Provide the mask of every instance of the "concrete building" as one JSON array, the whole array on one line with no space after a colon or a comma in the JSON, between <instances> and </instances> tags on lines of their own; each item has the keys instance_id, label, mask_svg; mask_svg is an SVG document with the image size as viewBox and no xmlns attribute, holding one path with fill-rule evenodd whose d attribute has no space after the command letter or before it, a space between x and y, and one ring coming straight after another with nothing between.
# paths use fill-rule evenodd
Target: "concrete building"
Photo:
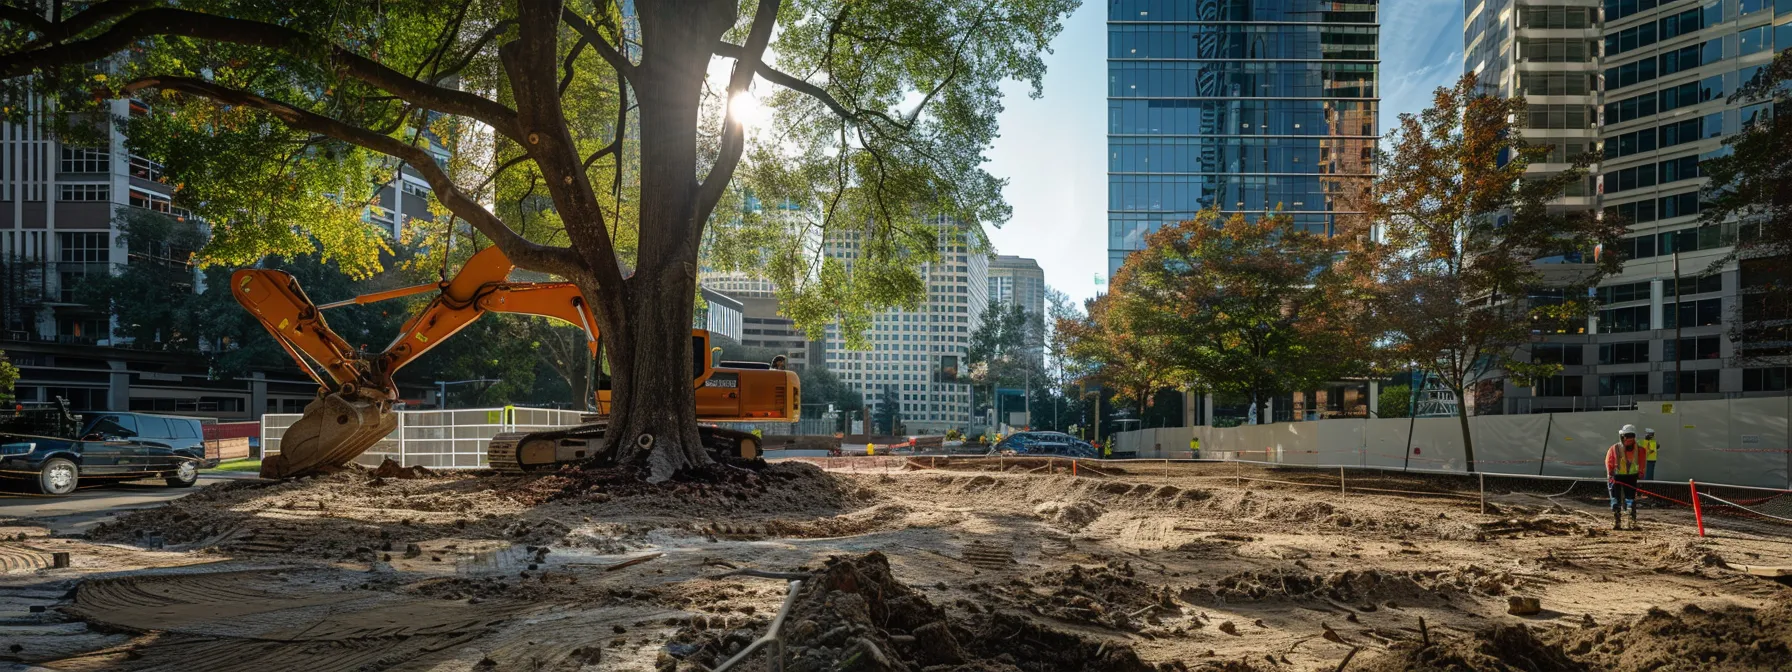
<instances>
[{"instance_id":1,"label":"concrete building","mask_svg":"<svg viewBox=\"0 0 1792 672\"><path fill-rule=\"evenodd\" d=\"M206 288L186 249L144 254L121 238L119 216L135 209L184 218L190 214L172 204L172 189L162 182L161 165L129 152L119 129L112 127L104 146L70 146L50 134L39 120L0 125L0 335L0 348L22 371L15 392L20 402L43 402L62 396L78 411L129 410L164 412L232 420L254 420L264 412L297 412L315 396L316 384L288 362L268 362L268 368L237 379L214 376L204 352L178 350L115 336L108 306L83 303L77 289L85 277L118 272L128 264L171 264L190 273L186 291L228 291L224 288ZM365 215L369 223L392 235L410 217L428 217L423 181L408 169L394 174ZM112 119L147 113L144 102L117 99L109 104Z\"/></svg>"},{"instance_id":2,"label":"concrete building","mask_svg":"<svg viewBox=\"0 0 1792 672\"><path fill-rule=\"evenodd\" d=\"M1343 205L1336 198L1347 183L1367 178L1377 130L1378 4L1371 0L1243 0L1221 3L1174 2L1165 0L1115 0L1108 4L1109 278L1130 252L1144 247L1144 236L1167 222L1185 221L1207 206L1254 216L1279 207L1307 230L1331 233Z\"/></svg>"},{"instance_id":3,"label":"concrete building","mask_svg":"<svg viewBox=\"0 0 1792 672\"><path fill-rule=\"evenodd\" d=\"M698 291L706 304L694 313L693 328L702 329L740 341L742 337L743 317L743 305L741 301L722 293L700 286Z\"/></svg>"},{"instance_id":4,"label":"concrete building","mask_svg":"<svg viewBox=\"0 0 1792 672\"><path fill-rule=\"evenodd\" d=\"M971 251L965 231L956 221L937 219L941 261L920 267L928 288L926 300L915 310L892 309L876 316L866 335L870 350L850 350L837 325L829 326L824 348L826 365L863 397L875 420L894 411L904 432L938 434L950 429L964 429L972 424L971 387L960 381L965 372L961 370L970 339L988 302L989 256ZM841 232L824 241L825 254L841 259L850 271L857 257L861 232Z\"/></svg>"},{"instance_id":5,"label":"concrete building","mask_svg":"<svg viewBox=\"0 0 1792 672\"><path fill-rule=\"evenodd\" d=\"M1018 304L1027 312L1034 339L1043 339L1045 323L1045 285L1043 271L1035 260L1011 255L998 255L989 263L988 278L988 294L990 303ZM1043 358L1043 347L1034 347L1031 354L1036 358Z\"/></svg>"},{"instance_id":6,"label":"concrete building","mask_svg":"<svg viewBox=\"0 0 1792 672\"><path fill-rule=\"evenodd\" d=\"M1528 98L1527 139L1557 145L1552 161L1532 170L1559 170L1575 152L1598 151L1600 159L1587 186L1563 199L1563 207L1594 207L1630 222L1630 233L1614 252L1626 259L1622 272L1604 280L1594 293L1600 309L1584 323L1538 329L1543 341L1527 349L1530 359L1563 364L1563 373L1524 388L1501 380L1483 381L1475 411L1517 413L1625 408L1649 402L1785 393L1785 367L1752 365L1744 344L1731 343L1730 329L1739 315L1738 295L1755 274L1731 261L1709 276L1704 271L1734 248L1737 224L1699 225L1700 161L1724 152L1723 139L1771 111L1771 104L1730 103L1726 98L1772 59L1776 49L1792 48L1792 2L1765 0L1606 0L1603 4L1577 0L1482 0L1466 6L1465 68L1480 73L1489 90ZM1533 300L1553 300L1545 288Z\"/></svg>"},{"instance_id":7,"label":"concrete building","mask_svg":"<svg viewBox=\"0 0 1792 672\"><path fill-rule=\"evenodd\" d=\"M740 341L742 345L771 348L781 350L787 355L789 368L800 371L815 360L820 344L809 340L807 334L796 326L793 321L780 315L778 299L770 296L749 296L741 299L743 306L743 331Z\"/></svg>"}]
</instances>

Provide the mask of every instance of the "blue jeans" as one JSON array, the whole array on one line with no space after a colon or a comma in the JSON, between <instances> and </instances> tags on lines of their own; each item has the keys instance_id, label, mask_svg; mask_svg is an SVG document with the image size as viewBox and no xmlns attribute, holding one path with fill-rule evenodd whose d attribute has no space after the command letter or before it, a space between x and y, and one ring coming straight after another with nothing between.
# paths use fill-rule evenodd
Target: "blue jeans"
<instances>
[{"instance_id":1,"label":"blue jeans","mask_svg":"<svg viewBox=\"0 0 1792 672\"><path fill-rule=\"evenodd\" d=\"M1608 490L1612 511L1621 511L1627 507L1634 511L1636 495L1635 487L1638 481L1638 474L1617 474L1612 476L1612 481L1608 483Z\"/></svg>"},{"instance_id":2,"label":"blue jeans","mask_svg":"<svg viewBox=\"0 0 1792 672\"><path fill-rule=\"evenodd\" d=\"M1655 480L1655 476L1656 460L1647 460L1645 469L1644 480Z\"/></svg>"}]
</instances>

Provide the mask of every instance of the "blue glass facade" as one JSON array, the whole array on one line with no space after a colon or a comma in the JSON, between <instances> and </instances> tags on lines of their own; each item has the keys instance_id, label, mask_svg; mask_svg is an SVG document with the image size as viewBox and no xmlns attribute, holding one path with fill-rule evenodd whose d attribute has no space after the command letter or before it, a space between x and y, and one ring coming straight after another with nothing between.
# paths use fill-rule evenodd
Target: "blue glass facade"
<instances>
[{"instance_id":1,"label":"blue glass facade","mask_svg":"<svg viewBox=\"0 0 1792 672\"><path fill-rule=\"evenodd\" d=\"M1190 218L1201 209L1216 205L1226 212L1260 213L1280 208L1312 231L1332 231L1342 206L1335 197L1347 182L1368 177L1377 128L1378 25L1376 0L1321 2L1314 0L1111 0L1109 6L1109 205L1109 274L1114 273L1129 252L1142 248L1144 235L1164 224Z\"/></svg>"}]
</instances>

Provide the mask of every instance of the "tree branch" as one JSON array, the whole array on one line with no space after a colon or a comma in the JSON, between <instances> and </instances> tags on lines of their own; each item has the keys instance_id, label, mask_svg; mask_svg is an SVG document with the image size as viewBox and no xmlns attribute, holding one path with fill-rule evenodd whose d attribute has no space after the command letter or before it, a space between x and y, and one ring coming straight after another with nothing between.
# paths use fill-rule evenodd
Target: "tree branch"
<instances>
[{"instance_id":1,"label":"tree branch","mask_svg":"<svg viewBox=\"0 0 1792 672\"><path fill-rule=\"evenodd\" d=\"M585 276L584 265L571 250L537 244L520 237L489 211L465 195L426 151L391 137L374 133L288 104L194 78L182 77L146 77L129 83L122 89L127 94L149 88L179 91L231 105L263 110L292 128L326 136L405 161L429 183L437 199L457 216L467 221L492 240L516 265L573 279Z\"/></svg>"},{"instance_id":2,"label":"tree branch","mask_svg":"<svg viewBox=\"0 0 1792 672\"><path fill-rule=\"evenodd\" d=\"M178 36L274 49L303 58L316 58L339 72L372 85L425 108L482 121L508 137L519 140L515 112L498 103L474 94L427 84L323 39L278 25L168 8L154 8L130 15L93 38L0 56L0 79L7 79L58 66L97 61L132 46L138 40L154 36Z\"/></svg>"},{"instance_id":3,"label":"tree branch","mask_svg":"<svg viewBox=\"0 0 1792 672\"><path fill-rule=\"evenodd\" d=\"M35 27L40 31L40 37L27 45L26 49L35 48L45 44L58 42L69 36L78 34L101 23L124 15L152 4L151 0L114 0L93 6L65 20L58 22L51 22L38 17L28 9L19 9L8 6L0 6L0 10L10 15L16 12L36 18Z\"/></svg>"},{"instance_id":4,"label":"tree branch","mask_svg":"<svg viewBox=\"0 0 1792 672\"><path fill-rule=\"evenodd\" d=\"M636 66L598 31L596 27L582 18L570 8L562 8L562 20L570 26L592 45L593 49L615 70L622 79L628 79L633 77Z\"/></svg>"},{"instance_id":5,"label":"tree branch","mask_svg":"<svg viewBox=\"0 0 1792 672\"><path fill-rule=\"evenodd\" d=\"M465 69L482 49L505 30L517 22L506 19L495 24L480 36L468 49L460 60L450 68L433 71L429 80L430 84L436 83Z\"/></svg>"},{"instance_id":6,"label":"tree branch","mask_svg":"<svg viewBox=\"0 0 1792 672\"><path fill-rule=\"evenodd\" d=\"M745 128L736 118L736 108L731 104L734 97L744 95L756 74L776 23L781 0L759 0L747 40L732 72L724 103L727 107L721 144L716 161L698 189L698 221L705 221L730 181L744 150Z\"/></svg>"},{"instance_id":7,"label":"tree branch","mask_svg":"<svg viewBox=\"0 0 1792 672\"><path fill-rule=\"evenodd\" d=\"M54 30L55 25L45 18L30 10L9 5L0 5L0 21L15 23L42 34L46 34Z\"/></svg>"}]
</instances>

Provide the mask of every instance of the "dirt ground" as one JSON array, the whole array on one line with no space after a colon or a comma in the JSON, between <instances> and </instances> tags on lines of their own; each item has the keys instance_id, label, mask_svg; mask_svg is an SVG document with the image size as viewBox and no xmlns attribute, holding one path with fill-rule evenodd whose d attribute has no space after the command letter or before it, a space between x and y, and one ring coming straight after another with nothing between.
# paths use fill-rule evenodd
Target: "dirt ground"
<instances>
[{"instance_id":1,"label":"dirt ground","mask_svg":"<svg viewBox=\"0 0 1792 672\"><path fill-rule=\"evenodd\" d=\"M431 670L709 670L764 634L799 578L782 630L791 670L1023 671L1116 670L1792 670L1792 587L1738 571L1736 565L1792 565L1792 528L1726 518L1699 540L1688 511L1645 508L1641 530L1612 531L1603 496L1589 488L1492 495L1490 513L1461 493L1424 495L1424 479L1359 482L1344 493L1320 474L1208 464L1125 463L1070 473L1066 463L1036 460L954 462L950 470L917 460L835 460L833 470L787 461L706 484L645 485L615 472L516 477L400 471L346 473L285 483L245 482L215 486L161 508L125 514L81 539L47 537L42 529L0 526L0 669L99 670ZM1507 614L1513 597L1538 598L1536 615ZM70 568L49 568L57 551L69 551ZM769 670L764 654L735 669Z\"/></svg>"}]
</instances>

